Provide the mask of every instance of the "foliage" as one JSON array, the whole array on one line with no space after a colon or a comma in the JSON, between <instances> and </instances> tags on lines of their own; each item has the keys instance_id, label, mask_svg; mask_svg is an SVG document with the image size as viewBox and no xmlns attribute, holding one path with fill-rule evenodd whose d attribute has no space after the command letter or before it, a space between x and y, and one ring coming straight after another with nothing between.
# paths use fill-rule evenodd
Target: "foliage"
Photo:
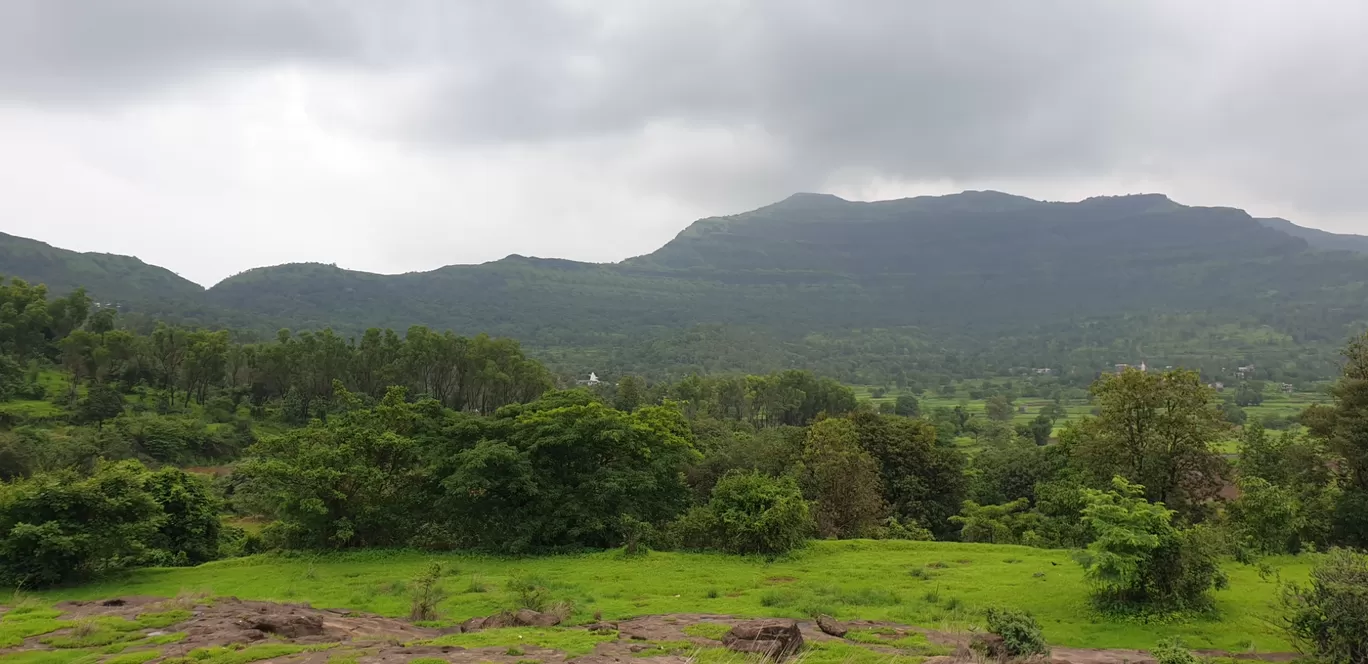
<instances>
[{"instance_id":1,"label":"foliage","mask_svg":"<svg viewBox=\"0 0 1368 664\"><path fill-rule=\"evenodd\" d=\"M213 492L207 480L173 467L166 467L146 475L144 485L153 500L161 507L162 513L156 533L149 537L148 544L155 551L154 558L157 565L196 565L218 558L222 541L221 502Z\"/></svg>"},{"instance_id":2,"label":"foliage","mask_svg":"<svg viewBox=\"0 0 1368 664\"><path fill-rule=\"evenodd\" d=\"M849 538L868 536L886 512L882 497L878 464L859 444L857 431L853 423L846 419L827 419L813 425L809 430L803 456L801 483L806 497L813 501L813 513L820 537Z\"/></svg>"},{"instance_id":3,"label":"foliage","mask_svg":"<svg viewBox=\"0 0 1368 664\"><path fill-rule=\"evenodd\" d=\"M1027 532L1032 532L1039 515L1033 512L1028 511L1029 501L1023 498L1009 503L998 505L980 505L972 501L965 501L962 513L950 518L952 522L961 525L960 540L967 542L978 542L1002 544L1018 544L1029 538Z\"/></svg>"},{"instance_id":4,"label":"foliage","mask_svg":"<svg viewBox=\"0 0 1368 664\"><path fill-rule=\"evenodd\" d=\"M1213 447L1227 427L1214 401L1214 392L1201 382L1197 372L1178 370L1153 374L1130 368L1120 374L1103 376L1091 389L1099 408L1099 416L1075 425L1074 461L1099 484L1117 475L1145 488L1145 497L1152 502L1162 502L1189 519L1195 519L1221 488L1227 471L1225 461Z\"/></svg>"},{"instance_id":5,"label":"foliage","mask_svg":"<svg viewBox=\"0 0 1368 664\"><path fill-rule=\"evenodd\" d=\"M1200 664L1201 660L1185 645L1181 639L1174 638L1161 640L1150 650L1150 654L1158 664Z\"/></svg>"},{"instance_id":6,"label":"foliage","mask_svg":"<svg viewBox=\"0 0 1368 664\"><path fill-rule=\"evenodd\" d=\"M144 468L134 462L100 464L89 478L68 470L0 485L0 585L38 587L89 579L102 574L142 563L159 524L161 509L145 487Z\"/></svg>"},{"instance_id":7,"label":"foliage","mask_svg":"<svg viewBox=\"0 0 1368 664\"><path fill-rule=\"evenodd\" d=\"M1012 659L1022 659L1040 655L1048 655L1050 650L1045 640L1040 626L1034 617L1028 612L1010 609L992 607L986 610L986 626L988 631L1002 639L1003 654Z\"/></svg>"},{"instance_id":8,"label":"foliage","mask_svg":"<svg viewBox=\"0 0 1368 664\"><path fill-rule=\"evenodd\" d=\"M815 528L808 506L795 482L789 478L774 478L755 472L732 471L721 478L714 488L709 503L693 508L675 523L674 527L682 544L689 548L712 549L733 553L775 556L802 546Z\"/></svg>"},{"instance_id":9,"label":"foliage","mask_svg":"<svg viewBox=\"0 0 1368 664\"><path fill-rule=\"evenodd\" d=\"M411 601L409 615L411 621L424 621L435 620L439 618L438 605L449 596L440 583L444 572L441 563L434 561L421 573L415 577L409 585L411 589Z\"/></svg>"},{"instance_id":10,"label":"foliage","mask_svg":"<svg viewBox=\"0 0 1368 664\"><path fill-rule=\"evenodd\" d=\"M855 413L849 417L855 426L860 445L879 465L884 499L895 517L915 521L939 536L947 535L954 530L948 519L959 511L967 489L963 455L958 451L937 446L935 428L925 421L866 413Z\"/></svg>"},{"instance_id":11,"label":"foliage","mask_svg":"<svg viewBox=\"0 0 1368 664\"><path fill-rule=\"evenodd\" d=\"M1144 500L1144 488L1117 476L1111 491L1085 490L1088 505L1083 511L1083 518L1097 536L1078 557L1089 579L1096 583L1098 601L1113 608L1143 607L1164 610L1206 609L1209 604L1208 590L1225 587L1227 580L1219 565L1217 544L1209 531L1199 527L1181 531L1172 525L1173 512L1161 505Z\"/></svg>"},{"instance_id":12,"label":"foliage","mask_svg":"<svg viewBox=\"0 0 1368 664\"><path fill-rule=\"evenodd\" d=\"M1368 660L1368 556L1343 549L1334 549L1312 570L1309 585L1290 584L1285 587L1282 599L1283 617L1290 640L1298 644L1318 661L1330 664L1354 664Z\"/></svg>"}]
</instances>

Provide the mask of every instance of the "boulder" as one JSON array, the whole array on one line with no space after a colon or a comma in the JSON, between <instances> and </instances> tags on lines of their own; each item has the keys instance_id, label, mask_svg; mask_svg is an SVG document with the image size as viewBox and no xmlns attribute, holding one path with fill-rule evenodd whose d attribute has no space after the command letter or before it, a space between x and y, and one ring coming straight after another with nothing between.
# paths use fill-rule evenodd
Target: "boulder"
<instances>
[{"instance_id":1,"label":"boulder","mask_svg":"<svg viewBox=\"0 0 1368 664\"><path fill-rule=\"evenodd\" d=\"M462 632L472 632L484 629L493 629L511 627L552 627L560 624L561 618L553 614L539 612L528 609L522 609L515 612L502 612L486 617L471 618L460 625Z\"/></svg>"},{"instance_id":2,"label":"boulder","mask_svg":"<svg viewBox=\"0 0 1368 664\"><path fill-rule=\"evenodd\" d=\"M553 614L540 612L528 609L521 609L514 614L514 618L516 622L516 626L539 627L552 627L560 624L561 618Z\"/></svg>"},{"instance_id":3,"label":"boulder","mask_svg":"<svg viewBox=\"0 0 1368 664\"><path fill-rule=\"evenodd\" d=\"M821 631L829 635L840 638L845 636L848 632L847 626L828 615L819 615L816 619L816 624Z\"/></svg>"},{"instance_id":4,"label":"boulder","mask_svg":"<svg viewBox=\"0 0 1368 664\"><path fill-rule=\"evenodd\" d=\"M723 646L737 652L762 654L778 659L782 659L799 651L803 646L803 639L796 620L771 619L742 622L735 625L723 638Z\"/></svg>"},{"instance_id":5,"label":"boulder","mask_svg":"<svg viewBox=\"0 0 1368 664\"><path fill-rule=\"evenodd\" d=\"M238 620L238 626L245 630L256 630L290 639L323 634L324 630L322 618L317 615L283 614L273 614L269 613L262 615L249 615Z\"/></svg>"}]
</instances>

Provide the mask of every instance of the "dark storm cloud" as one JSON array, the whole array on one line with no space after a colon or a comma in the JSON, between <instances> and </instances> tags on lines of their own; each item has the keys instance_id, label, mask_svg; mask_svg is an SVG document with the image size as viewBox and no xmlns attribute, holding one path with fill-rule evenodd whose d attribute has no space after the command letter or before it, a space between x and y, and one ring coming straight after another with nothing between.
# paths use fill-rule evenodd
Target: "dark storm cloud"
<instances>
[{"instance_id":1,"label":"dark storm cloud","mask_svg":"<svg viewBox=\"0 0 1368 664\"><path fill-rule=\"evenodd\" d=\"M40 104L144 98L208 74L294 63L378 76L410 75L423 81L412 96L374 104L379 117L356 128L407 141L412 149L438 151L630 139L663 125L685 130L734 132L766 141L776 160L766 168L734 172L703 161L664 167L646 178L678 196L757 201L829 182L835 173L851 171L910 181L1122 177L1192 182L1226 191L1250 190L1285 200L1294 208L1345 215L1361 211L1357 184L1368 178L1367 59L1360 32L1368 13L1356 3L1309 0L1301 3L1059 0L960 2L778 0L645 2L424 1L382 2L12 0L0 5L0 96Z\"/></svg>"}]
</instances>

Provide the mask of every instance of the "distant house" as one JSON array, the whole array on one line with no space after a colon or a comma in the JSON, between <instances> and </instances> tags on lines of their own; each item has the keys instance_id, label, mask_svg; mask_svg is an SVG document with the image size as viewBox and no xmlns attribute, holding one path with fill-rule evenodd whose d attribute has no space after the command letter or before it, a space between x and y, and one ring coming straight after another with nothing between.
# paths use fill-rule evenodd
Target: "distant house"
<instances>
[{"instance_id":1,"label":"distant house","mask_svg":"<svg viewBox=\"0 0 1368 664\"><path fill-rule=\"evenodd\" d=\"M578 380L576 385L594 387L603 384L594 372L591 372L586 380Z\"/></svg>"},{"instance_id":2,"label":"distant house","mask_svg":"<svg viewBox=\"0 0 1368 664\"><path fill-rule=\"evenodd\" d=\"M1241 377L1244 378L1250 377L1255 371L1255 365L1251 363L1250 365L1237 367L1236 373Z\"/></svg>"},{"instance_id":3,"label":"distant house","mask_svg":"<svg viewBox=\"0 0 1368 664\"><path fill-rule=\"evenodd\" d=\"M1049 368L1034 368L1033 371L1036 375L1048 375L1053 373L1053 369Z\"/></svg>"},{"instance_id":4,"label":"distant house","mask_svg":"<svg viewBox=\"0 0 1368 664\"><path fill-rule=\"evenodd\" d=\"M1280 386L1281 391L1285 393L1290 393L1294 391L1294 386L1289 383L1281 383Z\"/></svg>"},{"instance_id":5,"label":"distant house","mask_svg":"<svg viewBox=\"0 0 1368 664\"><path fill-rule=\"evenodd\" d=\"M1115 373L1119 374L1123 373L1126 369L1131 368L1129 364L1122 363L1114 364Z\"/></svg>"},{"instance_id":6,"label":"distant house","mask_svg":"<svg viewBox=\"0 0 1368 664\"><path fill-rule=\"evenodd\" d=\"M1208 387L1209 387L1217 391L1223 391L1225 387L1223 383L1218 381L1218 382L1209 383Z\"/></svg>"}]
</instances>

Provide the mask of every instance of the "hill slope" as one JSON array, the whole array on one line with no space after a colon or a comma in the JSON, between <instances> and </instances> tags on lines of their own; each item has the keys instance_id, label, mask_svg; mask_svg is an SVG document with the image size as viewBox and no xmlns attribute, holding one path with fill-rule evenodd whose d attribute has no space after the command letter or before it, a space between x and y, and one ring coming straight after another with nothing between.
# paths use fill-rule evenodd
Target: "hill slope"
<instances>
[{"instance_id":1,"label":"hill slope","mask_svg":"<svg viewBox=\"0 0 1368 664\"><path fill-rule=\"evenodd\" d=\"M57 248L45 243L0 232L0 275L18 277L34 283L45 283L53 293L62 294L83 286L97 301L115 303L145 303L159 301L188 301L202 297L204 288L166 269L148 264L134 257L101 253L83 253Z\"/></svg>"},{"instance_id":2,"label":"hill slope","mask_svg":"<svg viewBox=\"0 0 1368 664\"><path fill-rule=\"evenodd\" d=\"M316 264L293 264L251 270L224 281L185 304L165 303L191 293L179 288L150 310L179 313L192 320L258 329L332 327L351 334L375 325L400 329L413 325L513 336L555 367L574 372L673 374L694 371L812 368L854 382L884 382L908 376L981 375L1014 367L1059 367L1087 373L1120 361L1199 366L1212 372L1252 361L1277 369L1277 378L1307 378L1331 373L1339 344L1368 321L1368 257L1317 248L1353 246L1353 239L1253 217L1237 209L1188 207L1158 195L1099 197L1075 203L1044 202L993 191L864 203L805 193L747 213L696 221L658 251L611 265L515 256L480 265L450 266L429 272L384 276ZM2 255L0 270L34 279ZM131 292L153 292L143 276L126 287ZM68 284L79 271L69 269L58 283Z\"/></svg>"}]
</instances>

